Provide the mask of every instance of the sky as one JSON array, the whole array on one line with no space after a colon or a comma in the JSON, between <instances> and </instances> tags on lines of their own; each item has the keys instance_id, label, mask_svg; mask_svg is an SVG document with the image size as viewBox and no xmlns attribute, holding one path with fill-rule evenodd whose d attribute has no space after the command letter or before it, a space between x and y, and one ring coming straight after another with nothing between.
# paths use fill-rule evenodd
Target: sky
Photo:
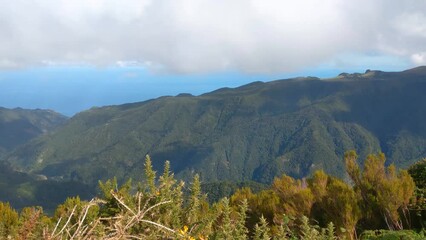
<instances>
[{"instance_id":1,"label":"sky","mask_svg":"<svg viewBox=\"0 0 426 240\"><path fill-rule=\"evenodd\" d=\"M367 69L378 69L388 71L398 71L426 64L426 1L422 0L301 0L295 1L269 0L15 0L0 0L0 107L49 108L70 116L89 107L140 101L165 95L175 95L182 92L196 95L222 87L234 87L254 81L266 81L301 76L331 77L343 72L363 72Z\"/></svg>"}]
</instances>

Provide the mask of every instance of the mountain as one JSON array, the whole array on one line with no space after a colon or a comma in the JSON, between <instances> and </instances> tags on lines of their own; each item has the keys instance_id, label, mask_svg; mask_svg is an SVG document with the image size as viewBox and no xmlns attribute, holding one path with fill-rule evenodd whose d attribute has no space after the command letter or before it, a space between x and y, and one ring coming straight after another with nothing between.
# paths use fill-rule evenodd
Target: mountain
<instances>
[{"instance_id":1,"label":"mountain","mask_svg":"<svg viewBox=\"0 0 426 240\"><path fill-rule=\"evenodd\" d=\"M10 109L0 107L0 156L4 155L7 152L12 150L18 146L25 143L34 138L47 133L66 122L67 117L50 110L30 110L18 108Z\"/></svg>"},{"instance_id":2,"label":"mountain","mask_svg":"<svg viewBox=\"0 0 426 240\"><path fill-rule=\"evenodd\" d=\"M5 162L0 162L0 200L4 202L10 202L14 208L19 209L29 206L42 206L45 212L49 213L53 213L57 205L63 203L67 197L79 195L82 199L90 199L95 193L93 189L87 185L73 181L62 181L48 180L44 177L39 175L30 174L23 172L16 171Z\"/></svg>"},{"instance_id":3,"label":"mountain","mask_svg":"<svg viewBox=\"0 0 426 240\"><path fill-rule=\"evenodd\" d=\"M331 79L322 79L311 77L253 83L236 88L224 88L199 96L184 94L175 97L167 96L143 102L89 109L74 116L55 132L37 138L22 146L3 158L17 168L57 179L73 180L95 185L99 179L106 179L116 175L119 179L131 178L138 180L143 174L143 164L146 153L151 156L155 168L160 171L165 160L171 160L172 171L180 178L187 179L196 172L200 174L204 182L212 182L221 180L270 182L275 176L285 173L295 178L305 177L317 169L324 169L331 175L344 176L343 153L354 148L362 158L367 154L383 151L391 162L400 167L405 167L426 155L426 66L400 72L365 71L365 73L343 74Z\"/></svg>"}]
</instances>

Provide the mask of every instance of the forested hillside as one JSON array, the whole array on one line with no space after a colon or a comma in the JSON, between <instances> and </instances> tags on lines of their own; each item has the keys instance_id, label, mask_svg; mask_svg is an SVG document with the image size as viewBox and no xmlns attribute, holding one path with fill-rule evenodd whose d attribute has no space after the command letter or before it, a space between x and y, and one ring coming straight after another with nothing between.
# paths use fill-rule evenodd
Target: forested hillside
<instances>
[{"instance_id":1,"label":"forested hillside","mask_svg":"<svg viewBox=\"0 0 426 240\"><path fill-rule=\"evenodd\" d=\"M165 159L169 160L177 177L188 180L197 171L204 182L223 180L238 181L252 180L269 184L275 177L284 173L295 178L305 177L320 169L334 176L344 177L343 153L354 148L363 159L369 153L382 151L386 154L389 163L394 163L399 167L405 167L426 156L426 94L426 66L401 72L368 71L363 74L342 74L333 79L301 78L254 83L233 89L225 88L199 96L181 95L174 97L163 97L143 102L95 108L77 114L54 133L40 137L17 149L3 158L17 168L58 179L69 179L95 185L99 179L104 180L115 176L121 180L131 177L137 181L142 178L144 156L149 153L153 158L154 169L161 169Z\"/></svg>"},{"instance_id":2,"label":"forested hillside","mask_svg":"<svg viewBox=\"0 0 426 240\"><path fill-rule=\"evenodd\" d=\"M48 110L30 110L18 108L10 109L0 107L0 157L7 152L22 144L26 143L30 140L41 135L45 134L63 124L67 118L61 114Z\"/></svg>"},{"instance_id":3,"label":"forested hillside","mask_svg":"<svg viewBox=\"0 0 426 240\"><path fill-rule=\"evenodd\" d=\"M8 165L0 161L0 201L8 202L12 204L14 208L19 209L29 206L39 206L49 213L53 213L55 206L64 201L67 197L79 195L82 199L89 199L95 195L94 189L82 183L70 181L57 181L45 179L43 176L25 173L16 171Z\"/></svg>"}]
</instances>

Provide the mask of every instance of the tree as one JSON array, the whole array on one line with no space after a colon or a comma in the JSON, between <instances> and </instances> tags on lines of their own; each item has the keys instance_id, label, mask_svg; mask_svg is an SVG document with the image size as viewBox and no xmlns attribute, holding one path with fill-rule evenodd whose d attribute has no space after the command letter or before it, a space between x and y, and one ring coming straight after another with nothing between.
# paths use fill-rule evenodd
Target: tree
<instances>
[{"instance_id":1,"label":"tree","mask_svg":"<svg viewBox=\"0 0 426 240\"><path fill-rule=\"evenodd\" d=\"M426 158L409 167L408 172L413 179L415 183L416 187L415 193L415 197L409 207L416 219L415 223L417 227L422 228L426 228L426 184Z\"/></svg>"},{"instance_id":2,"label":"tree","mask_svg":"<svg viewBox=\"0 0 426 240\"><path fill-rule=\"evenodd\" d=\"M311 190L315 199L315 201L320 201L327 193L327 186L329 177L328 176L324 171L320 170L316 171L315 171L312 178L310 179L309 183L309 187Z\"/></svg>"},{"instance_id":3,"label":"tree","mask_svg":"<svg viewBox=\"0 0 426 240\"><path fill-rule=\"evenodd\" d=\"M255 225L255 232L253 238L253 240L268 240L272 238L269 235L269 229L267 221L262 215L259 223Z\"/></svg>"},{"instance_id":4,"label":"tree","mask_svg":"<svg viewBox=\"0 0 426 240\"><path fill-rule=\"evenodd\" d=\"M318 230L318 226L313 226L309 224L309 220L308 217L304 216L301 216L300 237L301 240L319 240L320 236L320 232Z\"/></svg>"},{"instance_id":5,"label":"tree","mask_svg":"<svg viewBox=\"0 0 426 240\"><path fill-rule=\"evenodd\" d=\"M195 223L200 220L201 196L202 198L201 189L201 185L200 181L199 176L200 175L196 174L193 179L190 190L191 191L190 196L187 214L187 225L191 225Z\"/></svg>"},{"instance_id":6,"label":"tree","mask_svg":"<svg viewBox=\"0 0 426 240\"><path fill-rule=\"evenodd\" d=\"M176 179L174 178L174 174L170 172L170 161L165 161L163 175L159 177L159 184L156 196L158 192L158 197L160 202L164 201L173 200L173 204L163 207L161 213L162 222L167 225L172 227L179 228L181 227L181 219L183 200L183 195L182 190L183 186L183 182L177 183Z\"/></svg>"},{"instance_id":7,"label":"tree","mask_svg":"<svg viewBox=\"0 0 426 240\"><path fill-rule=\"evenodd\" d=\"M75 197L70 197L65 200L63 204L58 205L55 211L53 219L57 224L56 229L62 229L66 225L72 226L83 225L90 226L99 217L99 213L100 207L96 204L91 205L86 201L82 201L79 196ZM116 209L107 209L103 208L103 212L104 216L108 216L107 212L110 211L109 213L114 215L119 212L117 202L112 203L111 199L106 205L112 208L118 208ZM67 234L74 235L77 228L69 228Z\"/></svg>"},{"instance_id":8,"label":"tree","mask_svg":"<svg viewBox=\"0 0 426 240\"><path fill-rule=\"evenodd\" d=\"M229 199L227 198L223 198L220 203L221 214L221 218L220 225L217 231L217 238L220 239L227 239L232 240L230 239L235 239L234 231L234 227L232 222L231 219L231 208L229 205Z\"/></svg>"},{"instance_id":9,"label":"tree","mask_svg":"<svg viewBox=\"0 0 426 240\"><path fill-rule=\"evenodd\" d=\"M26 207L21 210L19 217L19 227L17 233L17 239L41 239L44 237L43 233L46 228L50 227L52 221L48 217L43 214L43 209L40 207Z\"/></svg>"},{"instance_id":10,"label":"tree","mask_svg":"<svg viewBox=\"0 0 426 240\"><path fill-rule=\"evenodd\" d=\"M342 228L346 229L346 232L339 231L340 236L346 234L349 239L356 239L356 226L359 220L362 216L361 210L359 206L360 198L359 194L354 191L351 186L338 179L330 177L328 181L327 188L327 194L322 197L321 204L322 208L325 212L331 222L335 223L340 229Z\"/></svg>"},{"instance_id":11,"label":"tree","mask_svg":"<svg viewBox=\"0 0 426 240\"><path fill-rule=\"evenodd\" d=\"M311 215L310 214L311 209L314 202L314 196L312 193L305 180L296 180L288 176L284 175L280 178L275 178L272 187L274 191L279 197L285 214L293 216Z\"/></svg>"},{"instance_id":12,"label":"tree","mask_svg":"<svg viewBox=\"0 0 426 240\"><path fill-rule=\"evenodd\" d=\"M251 213L249 218L249 222L248 226L251 228L256 222L260 221L260 218L263 217L269 222L274 222L275 216L281 216L283 213L279 196L272 190L264 190L255 195L249 202L249 206Z\"/></svg>"},{"instance_id":13,"label":"tree","mask_svg":"<svg viewBox=\"0 0 426 240\"><path fill-rule=\"evenodd\" d=\"M327 226L326 231L325 229L324 240L335 240L337 239L335 235L335 228L333 222L330 222Z\"/></svg>"},{"instance_id":14,"label":"tree","mask_svg":"<svg viewBox=\"0 0 426 240\"><path fill-rule=\"evenodd\" d=\"M114 194L123 199L127 203L125 204L133 205L130 190L133 182L129 179L126 183L119 187L116 178L107 180L104 184L102 181L99 181L99 187L101 191L101 197L106 201L100 209L100 213L99 213L101 217L112 217L121 212L122 211L122 207L117 200L117 198L112 194Z\"/></svg>"},{"instance_id":15,"label":"tree","mask_svg":"<svg viewBox=\"0 0 426 240\"><path fill-rule=\"evenodd\" d=\"M14 236L15 232L18 222L18 213L11 207L9 203L6 203L0 202L0 238L9 239L13 236Z\"/></svg>"},{"instance_id":16,"label":"tree","mask_svg":"<svg viewBox=\"0 0 426 240\"><path fill-rule=\"evenodd\" d=\"M248 203L247 199L244 199L240 204L239 206L238 217L237 221L235 225L234 232L234 239L239 240L244 240L248 238L249 231L246 226L246 222L248 207Z\"/></svg>"},{"instance_id":17,"label":"tree","mask_svg":"<svg viewBox=\"0 0 426 240\"><path fill-rule=\"evenodd\" d=\"M147 189L146 190L152 194L154 195L156 191L155 180L156 176L156 172L153 169L152 163L151 159L149 155L146 155L144 167L145 167L145 174L147 185L146 184Z\"/></svg>"},{"instance_id":18,"label":"tree","mask_svg":"<svg viewBox=\"0 0 426 240\"><path fill-rule=\"evenodd\" d=\"M425 158L422 160L417 162L411 166L409 167L408 172L413 179L417 188L426 191L426 158Z\"/></svg>"},{"instance_id":19,"label":"tree","mask_svg":"<svg viewBox=\"0 0 426 240\"><path fill-rule=\"evenodd\" d=\"M209 211L209 205L206 199L206 195L202 193L201 188L200 176L197 173L194 177L190 187L190 192L185 213L184 216L185 222L190 229L191 233L196 235L198 234L205 235L209 235L214 219L216 219L218 213L211 215Z\"/></svg>"},{"instance_id":20,"label":"tree","mask_svg":"<svg viewBox=\"0 0 426 240\"><path fill-rule=\"evenodd\" d=\"M293 231L290 229L289 224L292 219L288 216L284 214L280 220L278 226L275 226L275 234L273 238L275 240L282 240L297 239Z\"/></svg>"},{"instance_id":21,"label":"tree","mask_svg":"<svg viewBox=\"0 0 426 240\"><path fill-rule=\"evenodd\" d=\"M394 164L386 168L385 163L386 159L383 153L368 155L364 163L364 168L361 172L357 162L357 154L353 151L345 153L345 160L347 172L354 183L355 190L362 196L362 206L363 210L366 214L366 220L369 221L370 226L377 227L379 222L378 216L381 216L389 229L394 230L398 230L403 228L402 222L398 212L399 210L406 211L410 199L414 192L415 185L413 180L406 171L400 171L397 174Z\"/></svg>"}]
</instances>

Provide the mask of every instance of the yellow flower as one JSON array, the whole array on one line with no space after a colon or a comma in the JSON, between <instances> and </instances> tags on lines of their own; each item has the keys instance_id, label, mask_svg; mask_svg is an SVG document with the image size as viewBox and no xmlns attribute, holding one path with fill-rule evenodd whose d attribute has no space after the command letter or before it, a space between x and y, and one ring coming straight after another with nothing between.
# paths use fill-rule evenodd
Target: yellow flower
<instances>
[{"instance_id":1,"label":"yellow flower","mask_svg":"<svg viewBox=\"0 0 426 240\"><path fill-rule=\"evenodd\" d=\"M187 231L188 231L188 227L186 225L183 227L184 228L179 231L182 235L186 235Z\"/></svg>"}]
</instances>

